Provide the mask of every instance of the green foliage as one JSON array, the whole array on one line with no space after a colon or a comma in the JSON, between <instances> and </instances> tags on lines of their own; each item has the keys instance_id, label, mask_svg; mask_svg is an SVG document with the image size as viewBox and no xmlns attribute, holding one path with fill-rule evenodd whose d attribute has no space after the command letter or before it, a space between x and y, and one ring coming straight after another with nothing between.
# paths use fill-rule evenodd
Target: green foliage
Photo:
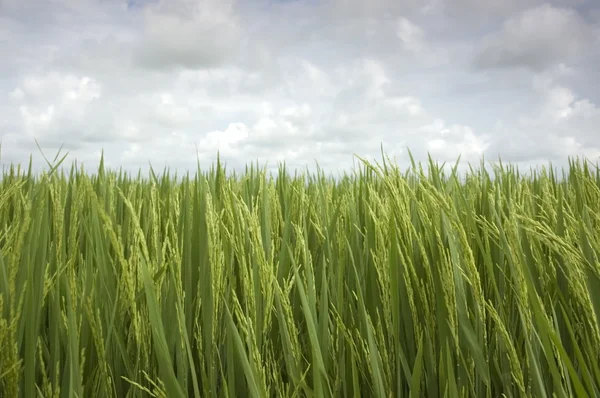
<instances>
[{"instance_id":1,"label":"green foliage","mask_svg":"<svg viewBox=\"0 0 600 398\"><path fill-rule=\"evenodd\" d=\"M152 171L146 179L104 169L103 161L94 176L73 167L66 176L53 164L40 178L15 166L6 171L0 184L0 397L421 397L600 397L600 173L587 164L573 160L561 178L551 168L526 176L503 164L489 174L483 167L462 177L430 161L426 170L416 164L404 173L386 159L381 167L364 161L356 173L333 180L321 173L289 176L283 165L276 179L252 164L243 175L228 175L222 163L193 177L158 176Z\"/></svg>"}]
</instances>

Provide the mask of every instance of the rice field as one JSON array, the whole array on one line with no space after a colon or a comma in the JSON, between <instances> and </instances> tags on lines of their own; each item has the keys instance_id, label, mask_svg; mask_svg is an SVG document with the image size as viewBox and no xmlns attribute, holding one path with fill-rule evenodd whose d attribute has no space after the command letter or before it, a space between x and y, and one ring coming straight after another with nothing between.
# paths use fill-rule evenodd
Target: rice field
<instances>
[{"instance_id":1,"label":"rice field","mask_svg":"<svg viewBox=\"0 0 600 398\"><path fill-rule=\"evenodd\" d=\"M384 157L378 165L363 160L355 170L335 180L321 172L292 174L282 165L276 178L253 164L242 174L229 172L220 161L194 175L131 175L105 168L102 161L93 175L75 167L60 173L55 163L40 177L18 164L5 170L0 186L0 397L533 397L600 397L600 170L586 161L574 160L560 173L550 168L526 176L510 165L497 165L493 171L473 168L465 177L431 162L401 170Z\"/></svg>"}]
</instances>

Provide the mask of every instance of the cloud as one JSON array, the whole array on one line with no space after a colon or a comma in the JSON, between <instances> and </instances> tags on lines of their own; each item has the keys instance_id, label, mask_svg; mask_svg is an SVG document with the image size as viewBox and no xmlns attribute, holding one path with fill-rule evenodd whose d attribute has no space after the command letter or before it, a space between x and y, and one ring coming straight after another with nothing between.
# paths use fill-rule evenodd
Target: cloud
<instances>
[{"instance_id":1,"label":"cloud","mask_svg":"<svg viewBox=\"0 0 600 398\"><path fill-rule=\"evenodd\" d=\"M423 156L428 149L434 152L440 159L449 160L461 154L467 159L477 159L485 150L487 137L479 136L468 126L458 124L447 126L444 120L430 116L417 98L386 93L385 87L391 81L386 70L379 61L371 59L358 60L346 68L340 68L330 75L314 66L306 63L289 85L293 88L301 84L308 90L321 84L334 88L332 98L324 97L322 106L317 101L313 107L309 103L280 105L274 102L265 102L256 108L255 122L251 124L239 122L229 124L226 129L209 133L201 142L201 146L207 154L218 151L233 158L244 156L265 161L283 159L297 166L308 163L313 159L321 159L321 165L336 170L351 166L353 154L370 157L379 153L381 143L390 154L403 154L407 146ZM308 83L307 75L313 78L314 87Z\"/></svg>"},{"instance_id":2,"label":"cloud","mask_svg":"<svg viewBox=\"0 0 600 398\"><path fill-rule=\"evenodd\" d=\"M416 12L425 12L431 5L436 3L435 0L425 2L414 0L399 1L389 0L374 0L367 2L360 0L329 0L325 2L328 11L333 16L339 18L356 18L360 19L384 16L397 16L405 14L410 14Z\"/></svg>"},{"instance_id":3,"label":"cloud","mask_svg":"<svg viewBox=\"0 0 600 398\"><path fill-rule=\"evenodd\" d=\"M419 52L423 51L425 45L424 40L424 32L420 27L416 25L406 18L400 17L398 20L398 26L397 35L403 45L408 51Z\"/></svg>"},{"instance_id":4,"label":"cloud","mask_svg":"<svg viewBox=\"0 0 600 398\"><path fill-rule=\"evenodd\" d=\"M210 104L201 98L181 100L181 88L172 88L171 92L167 91L155 91L149 94L145 93L137 94L130 93L124 94L100 80L84 75L54 73L26 75L9 94L10 103L16 111L11 113L12 134L19 133L17 141L31 145L34 139L51 148L58 148L63 144L72 149L84 147L87 143L106 144L116 140L123 140L138 143L154 139L163 134L189 127L194 124L200 125L198 118L210 119L205 116L215 112Z\"/></svg>"},{"instance_id":5,"label":"cloud","mask_svg":"<svg viewBox=\"0 0 600 398\"><path fill-rule=\"evenodd\" d=\"M595 39L593 30L578 14L574 9L560 8L545 4L540 6L526 10L519 14L509 18L505 21L500 32L494 33L486 38L482 47L477 54L474 61L477 68L499 68L522 67L538 71L542 70L568 60L573 60L588 50Z\"/></svg>"},{"instance_id":6,"label":"cloud","mask_svg":"<svg viewBox=\"0 0 600 398\"><path fill-rule=\"evenodd\" d=\"M425 3L378 0L370 7L358 0L294 1L137 1L130 7L125 1L63 0L41 3L28 0L13 2L0 15L0 107L1 162L26 162L32 152L37 165L46 166L37 154L34 138L50 156L63 144L70 152L69 160L85 161L94 166L103 148L107 165L135 171L149 164L183 170L195 170L197 153L205 166L219 154L234 169L254 160L274 166L283 159L294 169L319 164L330 172L350 169L356 154L370 159L379 158L381 146L403 166L408 165L407 147L419 161L431 154L436 160L452 162L461 154L463 162L478 162L482 156L532 164L576 154L597 155L600 137L594 129L600 121L597 62L600 56L591 44L597 35L600 21L586 16L576 2L558 1L543 6L538 0L501 2L489 0L481 2L436 0Z\"/></svg>"},{"instance_id":7,"label":"cloud","mask_svg":"<svg viewBox=\"0 0 600 398\"><path fill-rule=\"evenodd\" d=\"M453 0L451 1L447 0L440 3L445 13L454 19L465 21L467 20L479 26L482 24L489 24L495 20L515 16L524 11L530 9L545 5L561 8L562 7L571 9L582 4L586 3L587 0Z\"/></svg>"},{"instance_id":8,"label":"cloud","mask_svg":"<svg viewBox=\"0 0 600 398\"><path fill-rule=\"evenodd\" d=\"M36 138L43 144L55 145L62 140L66 140L72 147L77 145L70 137L77 137L77 141L95 141L94 132L99 136L98 125L89 127L87 118L88 112L96 107L102 94L102 87L98 82L88 76L60 76L56 74L49 74L44 76L33 76L23 79L20 86L14 89L10 94L11 101L18 110L19 119L17 127L25 137Z\"/></svg>"},{"instance_id":9,"label":"cloud","mask_svg":"<svg viewBox=\"0 0 600 398\"><path fill-rule=\"evenodd\" d=\"M204 0L200 1L182 0L161 0L154 4L147 6L144 11L143 38L136 51L136 59L139 64L145 67L158 69L174 67L180 67L193 69L219 66L235 55L240 47L239 43L242 38L242 31L231 0Z\"/></svg>"},{"instance_id":10,"label":"cloud","mask_svg":"<svg viewBox=\"0 0 600 398\"><path fill-rule=\"evenodd\" d=\"M569 73L569 69L557 68L557 69L538 74L534 77L531 86L538 99L535 106L521 116L514 123L501 123L496 126L488 152L494 156L501 156L507 160L520 161L527 161L531 163L543 161L564 162L567 157L579 154L597 161L600 157L600 143L597 127L600 122L600 107L586 98L578 98L573 90L559 83L560 78Z\"/></svg>"}]
</instances>

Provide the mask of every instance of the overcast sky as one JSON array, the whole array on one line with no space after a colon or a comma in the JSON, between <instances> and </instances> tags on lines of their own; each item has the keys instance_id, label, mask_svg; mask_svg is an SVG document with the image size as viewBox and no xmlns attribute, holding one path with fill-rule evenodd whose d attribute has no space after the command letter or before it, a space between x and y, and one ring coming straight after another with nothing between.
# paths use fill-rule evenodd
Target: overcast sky
<instances>
[{"instance_id":1,"label":"overcast sky","mask_svg":"<svg viewBox=\"0 0 600 398\"><path fill-rule=\"evenodd\" d=\"M354 154L379 160L381 147L402 166L408 163L407 147L418 160L425 160L428 152L435 160L453 162L461 155L464 162L501 159L523 166L565 163L568 156L584 156L597 163L600 157L600 2L593 0L369 0L0 0L0 131L2 164L27 162L31 153L37 165L42 166L35 139L51 158L61 145L70 153L67 162L75 160L93 170L103 148L108 165L137 171L151 163L155 168L196 169L197 154L207 167L219 154L233 168L255 161L274 167L283 159L292 168L318 165L333 172L353 167Z\"/></svg>"}]
</instances>

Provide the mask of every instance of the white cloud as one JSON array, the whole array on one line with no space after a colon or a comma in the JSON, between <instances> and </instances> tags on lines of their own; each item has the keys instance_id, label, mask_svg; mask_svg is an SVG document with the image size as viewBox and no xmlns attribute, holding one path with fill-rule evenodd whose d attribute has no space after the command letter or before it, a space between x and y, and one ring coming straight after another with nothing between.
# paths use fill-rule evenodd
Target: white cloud
<instances>
[{"instance_id":1,"label":"white cloud","mask_svg":"<svg viewBox=\"0 0 600 398\"><path fill-rule=\"evenodd\" d=\"M318 164L333 171L352 167L354 153L369 158L380 157L380 147L406 165L406 147L421 161L430 153L437 160L452 162L461 154L463 161L478 162L481 156L533 163L579 154L596 155L600 146L600 135L594 130L600 121L599 98L592 87L600 76L596 66L600 54L590 45L598 36L600 20L584 17L576 2L556 1L543 6L539 0L520 2L435 0L426 3L379 0L367 7L364 1L344 0L277 2L163 0L139 2L128 10L124 1L55 1L51 3L13 2L0 17L0 103L0 138L3 152L1 161L23 162L37 152L34 137L50 154L64 143L73 158L94 164L103 148L109 166L135 170L148 164L183 169L196 168L196 149L205 165L219 153L234 168L255 160L274 166L283 159L293 168ZM480 68L472 68L474 56Z\"/></svg>"},{"instance_id":2,"label":"white cloud","mask_svg":"<svg viewBox=\"0 0 600 398\"><path fill-rule=\"evenodd\" d=\"M433 157L444 161L455 160L460 156L468 160L475 161L481 157L489 145L487 142L488 137L480 137L476 135L470 127L461 125L453 125L446 127L443 121L437 120L431 125L425 126L421 131L429 133L433 136L428 142L427 150Z\"/></svg>"},{"instance_id":3,"label":"white cloud","mask_svg":"<svg viewBox=\"0 0 600 398\"><path fill-rule=\"evenodd\" d=\"M600 122L600 108L588 99L584 98L577 98L576 94L569 88L559 83L560 77L569 72L559 67L558 71L537 74L534 78L532 84L532 88L539 98L537 105L521 116L516 122L499 125L494 132L493 139L490 152L497 156L506 152L505 158L526 162L543 161L564 162L568 156L576 155L583 155L597 161L600 156L600 142L597 127Z\"/></svg>"},{"instance_id":4,"label":"white cloud","mask_svg":"<svg viewBox=\"0 0 600 398\"><path fill-rule=\"evenodd\" d=\"M55 143L62 139L72 142L70 136L76 136L78 140L88 140L93 141L98 138L93 136L99 126L89 126L87 117L90 111L96 109L102 94L102 87L97 81L87 76L61 76L55 73L46 75L25 77L20 86L13 90L10 94L13 103L18 112L21 130L26 136L37 139L42 143Z\"/></svg>"},{"instance_id":5,"label":"white cloud","mask_svg":"<svg viewBox=\"0 0 600 398\"><path fill-rule=\"evenodd\" d=\"M423 29L416 25L406 18L400 17L398 20L397 36L401 41L403 45L407 50L419 53L419 52L423 51L425 45L424 40L424 33Z\"/></svg>"}]
</instances>

